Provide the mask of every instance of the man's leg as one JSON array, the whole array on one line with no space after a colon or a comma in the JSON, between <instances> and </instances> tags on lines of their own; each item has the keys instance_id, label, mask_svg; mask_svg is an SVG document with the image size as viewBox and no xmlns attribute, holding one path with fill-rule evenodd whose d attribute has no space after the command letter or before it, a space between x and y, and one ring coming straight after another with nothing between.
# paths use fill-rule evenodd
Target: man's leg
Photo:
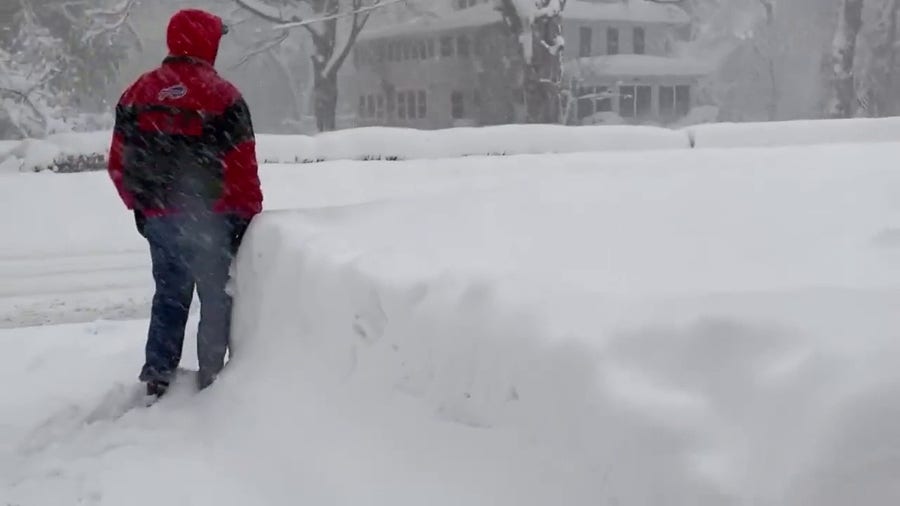
<instances>
[{"instance_id":1,"label":"man's leg","mask_svg":"<svg viewBox=\"0 0 900 506\"><path fill-rule=\"evenodd\" d=\"M224 365L224 360L229 341L232 300L226 291L230 267L233 257L231 245L231 226L227 217L219 215L209 215L192 220L191 227L198 227L189 236L192 243L191 269L196 283L201 306L197 343L199 364L198 385L201 389L211 384Z\"/></svg>"},{"instance_id":2,"label":"man's leg","mask_svg":"<svg viewBox=\"0 0 900 506\"><path fill-rule=\"evenodd\" d=\"M153 273L156 289L152 304L151 317L146 346L146 361L140 376L142 382L160 381L166 383L170 381L180 361L186 325L194 287L193 281L181 247L181 239L177 217L168 216L148 219L144 230L150 246Z\"/></svg>"}]
</instances>

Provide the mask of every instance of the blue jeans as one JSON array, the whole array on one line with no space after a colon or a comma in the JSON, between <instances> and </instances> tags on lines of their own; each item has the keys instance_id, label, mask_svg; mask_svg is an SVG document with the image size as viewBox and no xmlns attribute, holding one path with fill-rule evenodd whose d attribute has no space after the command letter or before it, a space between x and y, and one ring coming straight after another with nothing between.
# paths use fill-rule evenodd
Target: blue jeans
<instances>
[{"instance_id":1,"label":"blue jeans","mask_svg":"<svg viewBox=\"0 0 900 506\"><path fill-rule=\"evenodd\" d=\"M222 369L229 342L232 299L226 292L230 266L235 253L233 244L234 226L228 216L209 213L197 213L147 218L142 230L149 243L152 263L152 270L156 288L153 300L146 350L146 361L140 375L142 381L160 380L170 381L181 359L185 329L195 286L200 300L200 321L197 338L199 366L202 373L215 375Z\"/></svg>"}]
</instances>

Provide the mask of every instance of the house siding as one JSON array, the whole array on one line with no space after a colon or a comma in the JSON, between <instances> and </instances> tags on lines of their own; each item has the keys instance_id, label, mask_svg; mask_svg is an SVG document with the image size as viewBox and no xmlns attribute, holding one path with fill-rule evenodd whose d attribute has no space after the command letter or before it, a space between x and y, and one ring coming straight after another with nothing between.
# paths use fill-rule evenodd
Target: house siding
<instances>
[{"instance_id":1,"label":"house siding","mask_svg":"<svg viewBox=\"0 0 900 506\"><path fill-rule=\"evenodd\" d=\"M519 103L521 72L519 49L502 24L498 15L498 22L487 25L404 34L400 33L360 40L354 51L354 72L351 86L346 95L355 110L360 96L382 95L387 106L383 116L357 115L357 126L385 125L428 129L513 123L522 118L522 108ZM674 27L662 24L596 20L563 19L563 35L568 43L563 59L568 60L579 57L581 30L591 29L590 57L608 55L607 30L613 27L619 31L619 54L634 54L634 28L639 27L644 29L644 55L665 56L670 55L670 39L675 33ZM652 87L652 113L643 118L626 118L626 122L665 122L671 119L661 117L659 107L660 85L694 85L694 79L686 77L654 76L623 76L619 75L581 82L567 81L572 90L585 86L607 86L612 89L632 85L647 85ZM389 97L399 92L424 91L427 98L427 114L423 117L400 117L397 106L388 110ZM442 56L441 38L450 37L456 42L461 36L470 40L468 56L458 56L456 43L453 56ZM454 118L452 98L454 91L463 95L463 118ZM399 49L394 50L400 61L392 61L390 45L408 48L405 52ZM614 100L613 112L620 113L618 100ZM429 38L434 49L430 53L426 50ZM416 54L415 58L403 59L403 54Z\"/></svg>"}]
</instances>

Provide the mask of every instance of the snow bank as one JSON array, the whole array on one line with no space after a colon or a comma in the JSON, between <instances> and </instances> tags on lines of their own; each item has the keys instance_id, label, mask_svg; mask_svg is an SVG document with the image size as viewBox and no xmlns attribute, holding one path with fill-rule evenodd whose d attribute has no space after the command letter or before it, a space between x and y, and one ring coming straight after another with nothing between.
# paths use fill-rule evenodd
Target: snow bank
<instances>
[{"instance_id":1,"label":"snow bank","mask_svg":"<svg viewBox=\"0 0 900 506\"><path fill-rule=\"evenodd\" d=\"M900 497L895 478L900 471L900 342L896 314L900 291L895 193L900 177L893 167L900 145L808 149L668 152L665 156L577 155L492 160L491 165L540 165L543 173L496 190L299 212L269 213L253 223L236 271L235 359L220 388L245 390L230 399L233 449L246 462L237 474L266 478L266 489L317 497L326 488L331 503L546 505L551 504L743 504L801 505L895 504ZM309 440L338 446L315 461L319 476L352 476L333 490L319 482L294 485ZM377 455L377 466L366 463L363 454Z\"/></svg>"},{"instance_id":2,"label":"snow bank","mask_svg":"<svg viewBox=\"0 0 900 506\"><path fill-rule=\"evenodd\" d=\"M375 127L328 133L315 136L300 154L306 160L429 159L484 155L540 154L624 150L676 149L689 147L687 141L681 133L654 127L576 127L553 125L505 125L479 128L460 128L441 130L422 130ZM266 159L271 156L280 162L295 161L289 157L297 155L297 149L289 144L277 147L264 138L261 142L260 157Z\"/></svg>"},{"instance_id":3,"label":"snow bank","mask_svg":"<svg viewBox=\"0 0 900 506\"><path fill-rule=\"evenodd\" d=\"M495 127L450 129L433 131L411 129L376 127L346 130L313 136L291 135L258 135L258 156L261 163L297 163L342 160L397 160L432 159L465 156L584 152L619 150L684 149L690 146L684 133L653 127L628 127L614 126L573 127L554 125L505 125ZM47 169L69 172L78 167L90 170L103 169L111 137L108 132L50 136L47 140L29 140L19 143L5 156L0 151L0 163L20 171L35 171Z\"/></svg>"},{"instance_id":4,"label":"snow bank","mask_svg":"<svg viewBox=\"0 0 900 506\"><path fill-rule=\"evenodd\" d=\"M693 140L693 147L700 148L768 147L844 143L877 142L897 142L900 138L900 118L867 119L827 120L812 120L777 122L747 123L721 123L693 126L687 129Z\"/></svg>"},{"instance_id":5,"label":"snow bank","mask_svg":"<svg viewBox=\"0 0 900 506\"><path fill-rule=\"evenodd\" d=\"M545 125L509 125L475 128L458 128L442 130L425 130L379 127L359 128L310 136L296 135L258 135L258 157L261 163L278 164L308 163L341 160L410 160L450 158L472 156L681 149L696 148L756 147L869 142L890 142L900 139L900 118L881 119L827 120L759 123L707 124L676 130L645 126L607 125L577 126ZM53 170L59 172L76 172L105 169L110 132L55 134L43 140L30 139L25 141L0 143L0 172Z\"/></svg>"}]
</instances>

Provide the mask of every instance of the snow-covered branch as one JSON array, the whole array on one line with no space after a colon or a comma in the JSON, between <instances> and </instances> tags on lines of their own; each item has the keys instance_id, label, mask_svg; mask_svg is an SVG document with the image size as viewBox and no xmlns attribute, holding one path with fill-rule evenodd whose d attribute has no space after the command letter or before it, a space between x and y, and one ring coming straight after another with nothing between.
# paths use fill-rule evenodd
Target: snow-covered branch
<instances>
[{"instance_id":1,"label":"snow-covered branch","mask_svg":"<svg viewBox=\"0 0 900 506\"><path fill-rule=\"evenodd\" d=\"M273 30L303 27L314 24L332 20L336 20L353 17L360 17L361 15L370 13L375 10L395 4L403 3L407 3L409 0L390 0L386 1L376 0L372 5L357 7L350 11L337 13L326 16L310 19L278 24L272 27Z\"/></svg>"},{"instance_id":2,"label":"snow-covered branch","mask_svg":"<svg viewBox=\"0 0 900 506\"><path fill-rule=\"evenodd\" d=\"M117 32L124 27L128 28L131 33L137 33L129 24L131 15L136 7L136 0L124 0L112 8L95 8L96 2L80 1L72 1L59 4L59 10L69 22L83 30L82 37L82 42L88 42L100 36ZM77 15L73 13L73 9L78 11Z\"/></svg>"},{"instance_id":3,"label":"snow-covered branch","mask_svg":"<svg viewBox=\"0 0 900 506\"><path fill-rule=\"evenodd\" d=\"M302 21L302 19L298 16L285 17L280 9L259 0L234 0L237 5L264 20L277 24L284 24Z\"/></svg>"}]
</instances>

